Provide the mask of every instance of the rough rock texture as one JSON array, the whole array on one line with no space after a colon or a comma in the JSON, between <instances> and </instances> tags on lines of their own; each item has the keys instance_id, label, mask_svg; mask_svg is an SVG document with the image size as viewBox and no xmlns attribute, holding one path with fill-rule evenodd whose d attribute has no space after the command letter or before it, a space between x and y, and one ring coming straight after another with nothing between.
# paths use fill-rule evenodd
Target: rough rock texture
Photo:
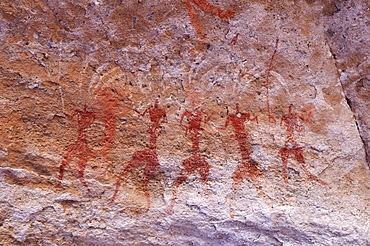
<instances>
[{"instance_id":1,"label":"rough rock texture","mask_svg":"<svg viewBox=\"0 0 370 246\"><path fill-rule=\"evenodd\" d=\"M370 2L365 0L363 1L332 1L332 11L328 13L328 17L326 18L327 38L330 47L335 59L340 75L340 80L343 86L348 102L354 113L367 154L367 162L370 163L370 117L367 116L370 109L370 62L369 58L370 52L370 43L369 39L370 27Z\"/></svg>"},{"instance_id":2,"label":"rough rock texture","mask_svg":"<svg viewBox=\"0 0 370 246\"><path fill-rule=\"evenodd\" d=\"M366 162L365 147L369 150L369 121L367 115L369 92L369 3L365 0L333 1L187 0L90 1L89 0L0 1L0 72L1 100L0 183L1 189L0 240L3 245L370 245L369 215L370 199L369 169Z\"/></svg>"}]
</instances>

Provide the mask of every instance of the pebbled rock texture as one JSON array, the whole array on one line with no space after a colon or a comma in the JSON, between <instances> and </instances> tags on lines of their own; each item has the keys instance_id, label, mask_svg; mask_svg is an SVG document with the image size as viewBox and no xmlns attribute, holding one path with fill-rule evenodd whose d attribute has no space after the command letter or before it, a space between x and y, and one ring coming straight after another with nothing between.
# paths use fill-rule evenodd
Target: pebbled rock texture
<instances>
[{"instance_id":1,"label":"pebbled rock texture","mask_svg":"<svg viewBox=\"0 0 370 246\"><path fill-rule=\"evenodd\" d=\"M364 0L330 1L196 0L134 0L130 1L84 0L0 1L0 189L0 243L7 245L370 245L370 195L369 172L366 156L370 156L368 108L369 70L369 2Z\"/></svg>"}]
</instances>

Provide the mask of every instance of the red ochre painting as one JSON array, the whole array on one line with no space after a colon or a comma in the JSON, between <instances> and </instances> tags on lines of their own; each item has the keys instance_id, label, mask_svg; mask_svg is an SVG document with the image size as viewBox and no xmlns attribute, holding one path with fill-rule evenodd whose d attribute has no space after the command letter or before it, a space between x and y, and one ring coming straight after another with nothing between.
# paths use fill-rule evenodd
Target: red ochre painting
<instances>
[{"instance_id":1,"label":"red ochre painting","mask_svg":"<svg viewBox=\"0 0 370 246\"><path fill-rule=\"evenodd\" d=\"M293 111L293 105L289 105L288 113L284 114L281 119L280 125L284 125L287 133L285 144L279 151L278 156L281 158L283 170L283 177L284 181L288 186L288 178L287 174L288 160L292 155L309 178L323 185L328 186L328 184L311 173L308 170L305 164L305 160L303 154L304 148L300 146L296 143L295 132L299 132L303 131L304 127L301 123L309 123L312 119L312 112L305 112L301 114L295 113Z\"/></svg>"},{"instance_id":2,"label":"red ochre painting","mask_svg":"<svg viewBox=\"0 0 370 246\"><path fill-rule=\"evenodd\" d=\"M77 175L82 183L87 189L90 193L90 190L84 178L84 174L88 160L95 157L97 155L89 148L87 140L87 132L88 128L92 125L95 119L96 115L95 113L87 110L87 106L86 104L83 110L76 109L73 114L65 114L69 119L77 118L78 129L77 136L77 140L67 148L66 153L63 158L59 173L59 182L57 185L58 188L61 184L64 174L64 170L67 166L74 171Z\"/></svg>"},{"instance_id":3,"label":"red ochre painting","mask_svg":"<svg viewBox=\"0 0 370 246\"><path fill-rule=\"evenodd\" d=\"M96 99L97 101L104 109L101 116L104 129L103 132L103 136L101 140L101 144L100 155L104 162L104 169L103 173L105 173L110 165L108 165L110 158L110 153L112 146L114 143L116 126L117 122L117 115L119 111L120 101L123 100L123 96L115 90L109 87L103 87L97 92Z\"/></svg>"},{"instance_id":4,"label":"red ochre painting","mask_svg":"<svg viewBox=\"0 0 370 246\"><path fill-rule=\"evenodd\" d=\"M230 114L227 116L225 124L223 128L220 128L220 130L226 130L229 125L232 125L234 130L233 135L238 143L242 161L238 166L234 172L232 176L233 183L232 188L232 195L231 199L234 200L234 194L239 188L244 179L248 178L252 180L253 183L256 183L258 178L262 175L257 162L251 158L251 153L252 151L248 142L249 135L245 127L245 123L249 121L256 121L258 124L258 120L257 116L253 118L251 117L250 113L242 113L239 108L239 104L237 102L236 106L236 110L235 114ZM255 184L255 186L260 193L262 193L260 185ZM231 204L230 205L230 215L233 219L233 214Z\"/></svg>"},{"instance_id":5,"label":"red ochre painting","mask_svg":"<svg viewBox=\"0 0 370 246\"><path fill-rule=\"evenodd\" d=\"M231 10L223 10L219 8L216 7L210 3L204 0L184 0L183 2L186 9L187 9L190 20L194 27L196 34L200 40L198 40L202 43L206 41L207 37L206 30L204 30L202 23L200 14L198 11L200 10L206 13L228 21L232 19L235 15L235 12ZM233 39L231 43L232 45L236 44L237 39L237 35L234 41Z\"/></svg>"},{"instance_id":6,"label":"red ochre painting","mask_svg":"<svg viewBox=\"0 0 370 246\"><path fill-rule=\"evenodd\" d=\"M100 156L107 158L114 141L114 135L116 128L116 117L115 113L118 108L118 102L123 97L106 88L97 92L99 96L99 102L106 106L104 111L100 113L89 111L86 104L83 110L77 109L71 114L65 114L68 118L77 120L77 140L67 148L60 166L58 187L60 187L64 174L64 170L68 167L76 174L89 193L90 191L84 176L86 165L89 160L98 156L89 146L89 141L87 133L99 114L102 119L104 135L101 140ZM174 181L172 185L172 197L166 212L171 212L178 196L178 189L192 173L198 173L203 184L208 184L211 166L207 161L205 156L201 155L200 142L204 125L210 121L213 114L208 114L201 108L197 93L192 91L193 95L189 97L193 103L191 111L186 110L180 117L179 123L185 130L185 135L191 140L191 156L182 161L180 174ZM238 102L235 106L235 113L227 115L224 126L217 129L226 131L232 126L232 135L238 144L241 161L233 172L231 178L232 182L231 199L229 203L231 217L233 218L233 205L236 193L246 179L250 180L256 189L258 195L264 198L268 197L262 190L263 173L260 168L258 162L251 157L253 151L249 142L249 132L244 124L255 122L258 126L258 116L252 117L250 113L241 112ZM155 171L160 167L157 151L157 139L161 132L162 125L167 119L166 111L159 107L159 103L157 99L153 105L142 112L135 110L142 118L148 113L151 123L147 131L150 137L149 148L134 152L122 172L118 177L112 198L109 203L113 203L118 195L121 184L121 180L140 167L144 167L144 179L141 184L147 201L147 210L151 205L151 200L148 185ZM289 180L287 171L289 159L295 160L310 179L325 186L330 187L327 183L311 173L307 168L304 156L304 148L298 145L296 139L296 132L301 132L304 128L303 124L309 124L312 120L312 109L306 109L299 113L295 113L293 105L289 105L288 112L282 115L280 121L281 128L286 132L285 144L280 149L277 154L282 164L283 180L288 189Z\"/></svg>"},{"instance_id":7,"label":"red ochre painting","mask_svg":"<svg viewBox=\"0 0 370 246\"><path fill-rule=\"evenodd\" d=\"M57 187L61 186L65 169L68 168L75 173L85 188L90 192L89 187L84 177L87 161L98 157L102 159L104 164L104 174L107 172L113 160L111 153L112 149L116 144L115 140L118 116L122 110L123 94L110 87L104 86L94 93L96 104L100 107L100 112L89 111L86 105L83 110L77 108L71 115L65 114L69 119L77 119L77 140L67 147L61 161ZM218 168L211 166L201 152L200 145L204 125L209 123L213 114L207 114L205 109L201 107L199 92L194 91L186 91L186 97L191 103L191 110L185 110L178 122L185 131L185 135L191 142L191 155L181 162L181 170L178 176L172 183L172 196L169 202L167 212L172 211L178 196L179 189L192 173L197 173L205 186L209 182L210 168ZM233 203L235 199L235 194L241 187L245 180L250 180L260 196L267 198L266 194L262 191L264 175L258 162L252 158L252 149L250 143L250 132L246 128L245 124L258 123L258 116L252 117L250 113L244 113L240 111L240 105L236 102L235 113L227 115L225 125L218 130L229 131L232 125L232 134L238 145L241 161L233 172L231 179L232 184L230 208L230 216L233 217ZM109 203L114 203L120 191L121 181L138 168L144 168L144 179L140 182L147 202L147 209L151 208L151 199L148 185L155 171L160 168L157 150L157 140L163 125L167 118L166 111L160 107L158 98L154 104L142 112L132 110L144 118L148 113L151 124L147 129L150 139L149 148L133 152L131 159L124 164L123 170L117 178L114 191ZM287 171L288 167L288 160L296 161L310 179L322 185L329 186L326 182L314 175L307 169L304 154L304 147L297 145L295 133L303 130L303 125L312 122L312 112L298 113L293 113L293 105L289 105L288 112L281 116L280 125L286 134L285 143L274 156L282 163L282 177L287 188L289 179ZM225 20L229 21L235 16L235 12L229 9L223 10L204 0L183 0L183 4L187 11L200 43L207 41L207 32L202 24L200 11ZM278 115L271 113L270 96L270 75L280 39L276 38L273 52L270 58L265 72L266 102L266 115L261 116L267 118L266 124L276 125ZM97 118L102 122L100 148L94 151L89 146L88 131ZM236 33L228 45L232 46L236 45L240 37L240 33Z\"/></svg>"},{"instance_id":8,"label":"red ochre painting","mask_svg":"<svg viewBox=\"0 0 370 246\"><path fill-rule=\"evenodd\" d=\"M189 175L197 171L199 174L203 183L206 185L209 179L210 164L206 161L204 156L200 153L200 149L199 145L200 141L201 133L203 131L202 124L208 123L212 115L207 116L206 112L205 112L199 108L200 100L195 98L199 97L199 93L195 92L192 92L190 98L192 102L192 112L186 111L182 114L180 121L180 125L186 129L186 136L189 136L192 142L192 154L189 158L185 159L182 163L182 170L179 177L175 180L172 195L173 196L168 209L168 212L172 211L173 206L177 197L178 191L179 186L185 182ZM186 119L187 124L183 124Z\"/></svg>"},{"instance_id":9,"label":"red ochre painting","mask_svg":"<svg viewBox=\"0 0 370 246\"><path fill-rule=\"evenodd\" d=\"M150 144L148 149L137 151L134 153L132 158L126 166L123 171L118 178L113 196L111 199L110 204L113 203L118 193L121 183L121 179L125 177L129 174L134 170L144 165L144 179L142 182L142 187L144 191L147 202L147 209L151 207L150 196L148 189L148 184L155 170L160 167L157 154L157 138L161 131L162 126L161 125L164 121L166 117L166 111L158 107L158 100L156 100L154 106L148 108L142 113L135 111L143 117L148 111L151 122L151 125L147 131L150 135Z\"/></svg>"}]
</instances>

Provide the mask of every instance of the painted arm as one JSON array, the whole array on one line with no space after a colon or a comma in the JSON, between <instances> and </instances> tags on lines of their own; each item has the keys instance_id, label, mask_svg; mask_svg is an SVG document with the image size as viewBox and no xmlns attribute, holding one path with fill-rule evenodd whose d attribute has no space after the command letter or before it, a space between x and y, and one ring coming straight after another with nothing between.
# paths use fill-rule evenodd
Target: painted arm
<instances>
[{"instance_id":1,"label":"painted arm","mask_svg":"<svg viewBox=\"0 0 370 246\"><path fill-rule=\"evenodd\" d=\"M182 123L184 118L188 116L187 115L190 113L187 111L185 111L182 115L180 119L180 125L186 129L185 135L187 136L189 129L189 127L183 124Z\"/></svg>"},{"instance_id":2,"label":"painted arm","mask_svg":"<svg viewBox=\"0 0 370 246\"><path fill-rule=\"evenodd\" d=\"M302 112L299 116L299 118L302 122L307 123L311 123L312 121L312 111L306 111Z\"/></svg>"},{"instance_id":3,"label":"painted arm","mask_svg":"<svg viewBox=\"0 0 370 246\"><path fill-rule=\"evenodd\" d=\"M257 125L259 124L258 120L258 116L257 116L253 118L251 117L249 117L249 120L252 121L256 121Z\"/></svg>"},{"instance_id":4,"label":"painted arm","mask_svg":"<svg viewBox=\"0 0 370 246\"><path fill-rule=\"evenodd\" d=\"M78 114L79 114L80 111L77 109L71 114L63 113L64 115L71 119L75 118L73 117L76 116Z\"/></svg>"},{"instance_id":5,"label":"painted arm","mask_svg":"<svg viewBox=\"0 0 370 246\"><path fill-rule=\"evenodd\" d=\"M280 126L282 126L283 122L284 120L285 122L285 115L283 115L280 121Z\"/></svg>"},{"instance_id":6,"label":"painted arm","mask_svg":"<svg viewBox=\"0 0 370 246\"><path fill-rule=\"evenodd\" d=\"M144 116L148 111L148 109L147 109L142 113L139 111L135 109L132 109L141 116Z\"/></svg>"},{"instance_id":7,"label":"painted arm","mask_svg":"<svg viewBox=\"0 0 370 246\"><path fill-rule=\"evenodd\" d=\"M148 112L149 108L148 108L141 114L139 115L143 116Z\"/></svg>"},{"instance_id":8,"label":"painted arm","mask_svg":"<svg viewBox=\"0 0 370 246\"><path fill-rule=\"evenodd\" d=\"M189 113L188 111L185 111L182 115L180 119L180 125L186 128L189 128L186 126L182 123L184 118L186 118Z\"/></svg>"}]
</instances>

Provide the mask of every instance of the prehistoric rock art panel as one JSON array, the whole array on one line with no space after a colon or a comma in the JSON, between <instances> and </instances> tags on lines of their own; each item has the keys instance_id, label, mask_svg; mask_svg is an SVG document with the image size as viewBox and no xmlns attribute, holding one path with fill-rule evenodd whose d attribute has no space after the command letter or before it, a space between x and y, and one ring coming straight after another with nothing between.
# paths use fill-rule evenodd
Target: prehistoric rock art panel
<instances>
[{"instance_id":1,"label":"prehistoric rock art panel","mask_svg":"<svg viewBox=\"0 0 370 246\"><path fill-rule=\"evenodd\" d=\"M160 133L161 125L166 118L166 112L158 107L158 100L156 100L154 106L147 109L142 113L136 110L134 110L142 116L144 116L148 112L152 123L147 132L150 134L150 144L149 148L144 150L138 151L134 153L132 158L122 172L118 178L113 196L109 203L112 204L117 196L121 183L121 179L125 177L129 174L134 170L144 165L144 179L142 182L142 188L145 194L147 201L147 210L149 210L151 205L150 196L148 189L148 184L155 170L160 167L157 154L157 139Z\"/></svg>"},{"instance_id":2,"label":"prehistoric rock art panel","mask_svg":"<svg viewBox=\"0 0 370 246\"><path fill-rule=\"evenodd\" d=\"M216 16L221 19L230 20L235 16L235 12L231 10L226 11L216 7L213 5L204 0L183 0L184 4L188 12L189 17L194 27L196 33L199 38L201 43L205 42L207 40L207 36L206 32L202 26L200 16L196 8L197 7L204 12L210 14L214 16Z\"/></svg>"},{"instance_id":3,"label":"prehistoric rock art panel","mask_svg":"<svg viewBox=\"0 0 370 246\"><path fill-rule=\"evenodd\" d=\"M303 155L304 149L303 147L299 146L296 142L295 136L295 132L301 132L305 127L300 123L309 123L312 119L312 113L311 111L301 114L293 113L292 111L293 105L290 105L288 113L284 114L281 119L280 125L284 124L286 128L287 135L286 139L285 144L280 150L277 155L281 157L283 172L283 178L285 183L288 189L288 175L287 177L288 160L290 156L294 156L295 160L299 163L300 166L309 178L321 184L329 187L329 185L324 181L320 179L311 173L310 173L305 164L305 160Z\"/></svg>"},{"instance_id":4,"label":"prehistoric rock art panel","mask_svg":"<svg viewBox=\"0 0 370 246\"><path fill-rule=\"evenodd\" d=\"M214 245L370 245L369 233L370 203L369 170L365 164L363 146L349 105L355 106L357 97L368 97L367 77L369 64L368 53L368 0L328 1L230 1L204 0L62 1L0 1L0 33L2 42L0 69L1 107L0 182L2 193L0 223L0 241L5 245L165 245L185 245L189 244ZM139 181L134 195L152 212L142 215L142 209L127 209L126 179ZM195 87L202 95L202 108L192 108L183 94L190 87ZM310 119L298 106L311 104L315 107L315 117ZM96 172L103 163L109 168L104 178L90 174L89 166ZM355 93L347 104L340 82ZM168 187L154 185L158 172L163 169L166 173L160 178ZM138 144L137 132L144 132L148 146ZM258 190L259 183L273 205L269 206ZM65 138L66 122L72 127L72 137ZM172 202L177 214L163 214ZM301 174L300 180L294 180L292 168ZM163 131L166 113L171 126ZM328 5L332 10L329 16L321 17ZM154 104L153 94L160 94L160 103ZM285 189L306 179L291 192ZM210 189L213 196L204 196L202 189ZM135 107L146 103L154 105L148 109ZM67 189L69 185L80 187L85 195L73 188ZM66 189L50 190L56 183ZM225 105L232 105L231 112L224 113ZM327 167L321 174L313 166ZM228 9L237 11L237 15L226 15ZM219 112L207 123L210 112ZM241 113L251 113L244 121ZM259 122L248 120L258 115ZM335 20L335 25L328 24L328 19ZM235 102L240 102L240 110L235 108ZM107 204L111 199L115 201L113 207ZM61 112L69 113L72 117L62 116ZM365 118L366 112L355 111ZM288 110L290 102L297 106ZM250 112L242 104L251 106ZM226 130L215 129L226 125ZM90 187L93 194L86 195ZM124 103L119 94L125 95Z\"/></svg>"},{"instance_id":5,"label":"prehistoric rock art panel","mask_svg":"<svg viewBox=\"0 0 370 246\"><path fill-rule=\"evenodd\" d=\"M88 192L91 192L84 178L84 174L86 166L88 160L95 157L97 155L89 148L87 141L87 132L88 128L92 125L96 117L95 113L87 110L87 105L85 105L84 110L80 110L76 109L72 115L64 114L71 119L77 116L78 129L78 133L77 140L71 145L67 148L66 153L63 158L62 164L60 165L59 178L59 182L56 187L60 187L64 174L64 170L67 166L76 172L82 184L87 188Z\"/></svg>"}]
</instances>

